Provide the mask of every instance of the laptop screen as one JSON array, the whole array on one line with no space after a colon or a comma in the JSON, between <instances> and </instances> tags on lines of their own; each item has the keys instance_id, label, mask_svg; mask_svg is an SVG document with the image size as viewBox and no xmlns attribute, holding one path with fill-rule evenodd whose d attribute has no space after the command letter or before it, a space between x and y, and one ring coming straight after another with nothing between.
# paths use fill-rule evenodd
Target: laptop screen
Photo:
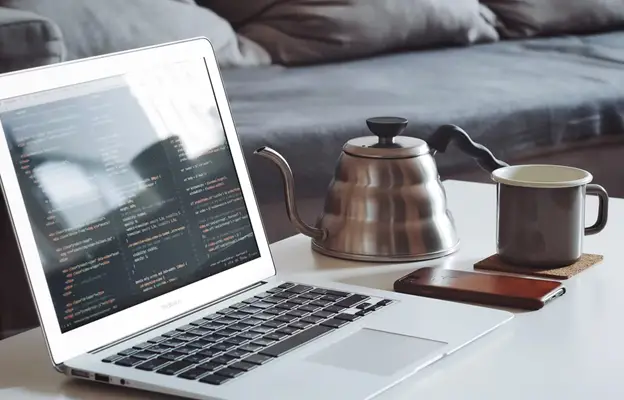
<instances>
[{"instance_id":1,"label":"laptop screen","mask_svg":"<svg viewBox=\"0 0 624 400\"><path fill-rule=\"evenodd\" d=\"M6 136L60 326L63 333L259 257L260 253L254 236L204 60L198 59L91 82L6 100L0 104L0 120Z\"/></svg>"}]
</instances>

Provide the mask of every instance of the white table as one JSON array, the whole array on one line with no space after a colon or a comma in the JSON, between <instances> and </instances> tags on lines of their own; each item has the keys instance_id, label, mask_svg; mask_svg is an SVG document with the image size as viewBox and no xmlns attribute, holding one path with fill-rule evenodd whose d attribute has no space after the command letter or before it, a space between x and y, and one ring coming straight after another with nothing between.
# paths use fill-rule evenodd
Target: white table
<instances>
[{"instance_id":1,"label":"white table","mask_svg":"<svg viewBox=\"0 0 624 400\"><path fill-rule=\"evenodd\" d=\"M477 399L481 400L574 399L624 399L624 267L620 253L624 248L624 200L614 199L610 203L610 222L601 234L586 238L585 251L605 255L604 262L567 281L567 293L540 311L520 313L509 323L450 357L446 358L382 394L379 399ZM437 265L455 269L471 269L473 263L495 252L495 186L451 181L445 183L451 209L455 217L462 242L461 250L453 256L437 260L415 264L379 265L351 263L324 257L311 252L308 239L299 235L272 245L273 254L279 270L301 276L309 275L376 288L391 289L393 281L420 266ZM0 399L115 399L120 398L143 399L165 399L160 396L70 380L51 369L39 328L0 342ZM592 223L596 215L597 202L591 197L588 202L587 222Z\"/></svg>"}]
</instances>

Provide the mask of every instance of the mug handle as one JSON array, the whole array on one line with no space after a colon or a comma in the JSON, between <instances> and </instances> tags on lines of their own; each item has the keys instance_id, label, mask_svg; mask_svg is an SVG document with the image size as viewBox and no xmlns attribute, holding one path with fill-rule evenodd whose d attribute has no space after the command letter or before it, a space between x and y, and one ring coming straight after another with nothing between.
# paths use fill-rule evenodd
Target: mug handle
<instances>
[{"instance_id":1,"label":"mug handle","mask_svg":"<svg viewBox=\"0 0 624 400\"><path fill-rule=\"evenodd\" d=\"M588 184L585 192L589 195L595 195L599 197L599 202L598 217L596 223L589 227L585 227L585 235L591 235L596 234L602 231L605 227L607 222L608 216L608 209L609 197L607 192L602 186L595 184Z\"/></svg>"}]
</instances>

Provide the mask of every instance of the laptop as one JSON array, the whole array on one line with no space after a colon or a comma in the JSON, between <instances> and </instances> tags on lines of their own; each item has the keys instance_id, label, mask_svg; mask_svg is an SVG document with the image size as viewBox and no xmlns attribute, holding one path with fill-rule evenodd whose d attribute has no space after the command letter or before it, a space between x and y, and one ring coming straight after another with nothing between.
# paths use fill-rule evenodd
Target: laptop
<instances>
[{"instance_id":1,"label":"laptop","mask_svg":"<svg viewBox=\"0 0 624 400\"><path fill-rule=\"evenodd\" d=\"M509 312L324 281L303 280L277 275L213 49L206 38L198 38L0 75L0 179L53 366L70 377L197 399L368 399L489 332L513 318Z\"/></svg>"}]
</instances>

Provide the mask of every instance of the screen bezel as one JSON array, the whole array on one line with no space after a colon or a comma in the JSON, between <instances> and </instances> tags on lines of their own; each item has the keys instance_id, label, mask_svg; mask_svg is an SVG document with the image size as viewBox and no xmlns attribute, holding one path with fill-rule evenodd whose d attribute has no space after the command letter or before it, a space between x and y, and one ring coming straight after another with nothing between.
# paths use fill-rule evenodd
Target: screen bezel
<instances>
[{"instance_id":1,"label":"screen bezel","mask_svg":"<svg viewBox=\"0 0 624 400\"><path fill-rule=\"evenodd\" d=\"M239 180L252 227L260 253L260 257L243 264L64 333L61 332L39 254L6 138L1 123L0 128L4 140L0 140L0 181L30 287L52 361L58 365L74 357L81 355L168 320L270 277L276 273L243 153L235 128L213 47L206 38L195 38L187 40L58 64L0 75L0 101L11 98L115 76L176 62L205 59L209 77Z\"/></svg>"}]
</instances>

